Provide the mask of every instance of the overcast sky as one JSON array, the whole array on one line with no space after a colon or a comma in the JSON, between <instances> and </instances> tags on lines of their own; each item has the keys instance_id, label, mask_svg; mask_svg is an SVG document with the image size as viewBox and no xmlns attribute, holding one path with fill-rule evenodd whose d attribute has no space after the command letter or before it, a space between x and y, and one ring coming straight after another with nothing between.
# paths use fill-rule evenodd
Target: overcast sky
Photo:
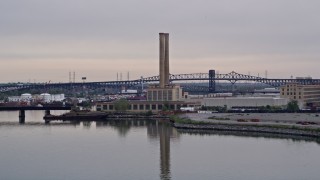
<instances>
[{"instance_id":1,"label":"overcast sky","mask_svg":"<svg viewBox=\"0 0 320 180\"><path fill-rule=\"evenodd\" d=\"M123 79L127 79L127 72L130 71L130 79L158 75L158 60L159 32L165 32L170 33L170 74L206 72L210 69L214 69L221 73L227 73L233 70L239 73L264 76L268 71L268 77L279 78L287 78L291 76L311 76L315 78L320 78L320 19L320 0L146 0L0 0L0 82L30 81L43 82L51 80L53 82L67 82L69 78L69 71L75 71L77 80L84 76L90 81L116 80L117 72L123 74Z\"/></svg>"}]
</instances>

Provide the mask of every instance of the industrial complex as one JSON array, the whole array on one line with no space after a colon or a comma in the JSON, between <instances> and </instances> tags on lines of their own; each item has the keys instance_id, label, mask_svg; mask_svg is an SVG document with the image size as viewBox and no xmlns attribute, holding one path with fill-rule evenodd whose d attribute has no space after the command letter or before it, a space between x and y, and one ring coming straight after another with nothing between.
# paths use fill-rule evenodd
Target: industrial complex
<instances>
[{"instance_id":1,"label":"industrial complex","mask_svg":"<svg viewBox=\"0 0 320 180\"><path fill-rule=\"evenodd\" d=\"M169 81L170 72L169 69L169 33L159 33L159 84L153 85L149 85L146 91L145 99L128 101L128 111L140 112L149 111L157 112L165 109L176 110L180 110L183 108L190 107L193 109L198 109L201 107L225 107L229 110L236 109L249 109L253 110L262 107L270 106L280 108L285 108L290 101L296 100L300 109L319 107L320 97L320 85L305 85L294 83L285 85L280 87L280 90L275 88L268 88L257 90L253 93L242 95L234 95L231 93L211 93L203 95L190 95L181 88L178 84L174 84ZM99 111L115 111L114 101L110 101L108 102L98 102L95 108ZM211 78L209 87L213 92L215 89L215 70L210 70L209 74Z\"/></svg>"},{"instance_id":2,"label":"industrial complex","mask_svg":"<svg viewBox=\"0 0 320 180\"><path fill-rule=\"evenodd\" d=\"M311 78L283 79L270 79L241 74L233 72L226 74L217 74L215 70L210 69L208 73L174 75L170 74L169 51L169 33L159 33L159 76L147 78L141 78L141 80L104 82L98 82L90 83L86 82L78 83L74 81L69 84L45 84L40 86L47 88L54 86L60 88L64 86L71 88L79 87L83 94L88 94L87 89L108 85L113 86L120 86L121 90L115 94L100 94L92 96L87 96L89 101L94 103L97 111L117 111L115 103L120 99L126 99L127 103L127 111L140 112L150 111L155 112L166 110L171 110L176 111L184 109L195 110L205 107L223 107L227 110L243 110L247 109L254 110L260 109L263 107L275 107L278 109L285 109L289 102L296 102L300 109L309 109L318 110L320 106L320 80ZM62 102L65 98L64 94L52 94L45 93L32 95L28 93L25 93L20 96L8 96L7 102L17 102L21 104L29 104L32 102L48 103L57 102ZM172 82L179 80L194 80L208 80L207 89L206 93L196 95L183 85ZM251 81L273 85L274 88L269 87L256 89L243 93L234 93L234 84L238 81ZM230 81L233 89L228 92L217 92L217 80ZM3 87L1 91L6 91L11 88L21 88L30 86L21 84L16 87ZM140 84L141 90L127 88ZM144 87L144 82L153 82L156 81L160 83L155 84L147 84ZM251 88L255 85L250 83L246 85Z\"/></svg>"}]
</instances>

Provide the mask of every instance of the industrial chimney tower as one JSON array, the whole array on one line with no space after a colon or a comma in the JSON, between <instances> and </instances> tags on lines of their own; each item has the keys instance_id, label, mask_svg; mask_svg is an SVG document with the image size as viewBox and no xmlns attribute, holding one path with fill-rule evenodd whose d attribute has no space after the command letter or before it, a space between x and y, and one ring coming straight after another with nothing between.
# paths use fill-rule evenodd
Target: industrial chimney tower
<instances>
[{"instance_id":1,"label":"industrial chimney tower","mask_svg":"<svg viewBox=\"0 0 320 180\"><path fill-rule=\"evenodd\" d=\"M169 33L159 33L159 65L160 83L160 88L164 88L167 85L169 85L169 47Z\"/></svg>"},{"instance_id":2,"label":"industrial chimney tower","mask_svg":"<svg viewBox=\"0 0 320 180\"><path fill-rule=\"evenodd\" d=\"M147 101L163 101L172 102L179 101L185 97L182 89L179 85L173 84L171 84L169 79L170 75L169 70L169 33L159 33L159 85L149 85L147 91Z\"/></svg>"}]
</instances>

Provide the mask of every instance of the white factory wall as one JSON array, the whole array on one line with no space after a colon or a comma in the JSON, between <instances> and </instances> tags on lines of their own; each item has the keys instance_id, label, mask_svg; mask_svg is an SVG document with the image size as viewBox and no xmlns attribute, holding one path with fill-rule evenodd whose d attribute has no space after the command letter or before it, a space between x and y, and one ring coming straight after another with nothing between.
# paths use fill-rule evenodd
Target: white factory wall
<instances>
[{"instance_id":1,"label":"white factory wall","mask_svg":"<svg viewBox=\"0 0 320 180\"><path fill-rule=\"evenodd\" d=\"M259 97L228 97L224 98L204 98L202 101L201 105L206 106L220 106L222 107L226 105L228 109L232 109L231 108L236 106L241 107L249 107L268 106L266 105L275 106L283 106L287 105L288 101L288 99L282 98L277 98Z\"/></svg>"},{"instance_id":2,"label":"white factory wall","mask_svg":"<svg viewBox=\"0 0 320 180\"><path fill-rule=\"evenodd\" d=\"M64 100L65 99L65 95L63 94L54 94L52 95L51 96L51 101L56 101L60 102Z\"/></svg>"},{"instance_id":3,"label":"white factory wall","mask_svg":"<svg viewBox=\"0 0 320 180\"><path fill-rule=\"evenodd\" d=\"M25 93L21 95L20 100L23 101L28 101L32 100L32 95L28 93Z\"/></svg>"},{"instance_id":4,"label":"white factory wall","mask_svg":"<svg viewBox=\"0 0 320 180\"><path fill-rule=\"evenodd\" d=\"M9 98L8 96L8 101L11 102L20 102L21 98L21 96L10 96Z\"/></svg>"},{"instance_id":5,"label":"white factory wall","mask_svg":"<svg viewBox=\"0 0 320 180\"><path fill-rule=\"evenodd\" d=\"M47 103L51 102L51 95L47 93L42 93L44 94L40 94L41 99L45 102Z\"/></svg>"},{"instance_id":6,"label":"white factory wall","mask_svg":"<svg viewBox=\"0 0 320 180\"><path fill-rule=\"evenodd\" d=\"M8 101L11 102L22 102L20 101L26 102L30 102L34 100L42 100L44 102L49 103L55 101L60 102L64 100L65 99L65 95L63 94L56 94L50 95L52 94L45 93L38 95L33 95L26 93L19 96L12 96L8 97Z\"/></svg>"}]
</instances>

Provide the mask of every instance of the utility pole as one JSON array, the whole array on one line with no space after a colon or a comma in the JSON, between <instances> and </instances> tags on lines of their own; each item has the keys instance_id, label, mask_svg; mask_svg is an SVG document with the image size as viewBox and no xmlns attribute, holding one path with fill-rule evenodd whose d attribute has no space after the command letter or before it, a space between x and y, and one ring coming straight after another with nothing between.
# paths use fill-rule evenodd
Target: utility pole
<instances>
[{"instance_id":1,"label":"utility pole","mask_svg":"<svg viewBox=\"0 0 320 180\"><path fill-rule=\"evenodd\" d=\"M269 71L265 70L265 77L267 80L268 76L268 72Z\"/></svg>"},{"instance_id":2,"label":"utility pole","mask_svg":"<svg viewBox=\"0 0 320 180\"><path fill-rule=\"evenodd\" d=\"M71 77L71 71L69 71L69 83L73 82L72 81L72 77L71 79L72 75Z\"/></svg>"},{"instance_id":3,"label":"utility pole","mask_svg":"<svg viewBox=\"0 0 320 180\"><path fill-rule=\"evenodd\" d=\"M144 86L143 75L142 77L141 75L141 86L142 92L143 94Z\"/></svg>"},{"instance_id":4,"label":"utility pole","mask_svg":"<svg viewBox=\"0 0 320 180\"><path fill-rule=\"evenodd\" d=\"M75 83L75 70L73 73L73 83Z\"/></svg>"}]
</instances>

